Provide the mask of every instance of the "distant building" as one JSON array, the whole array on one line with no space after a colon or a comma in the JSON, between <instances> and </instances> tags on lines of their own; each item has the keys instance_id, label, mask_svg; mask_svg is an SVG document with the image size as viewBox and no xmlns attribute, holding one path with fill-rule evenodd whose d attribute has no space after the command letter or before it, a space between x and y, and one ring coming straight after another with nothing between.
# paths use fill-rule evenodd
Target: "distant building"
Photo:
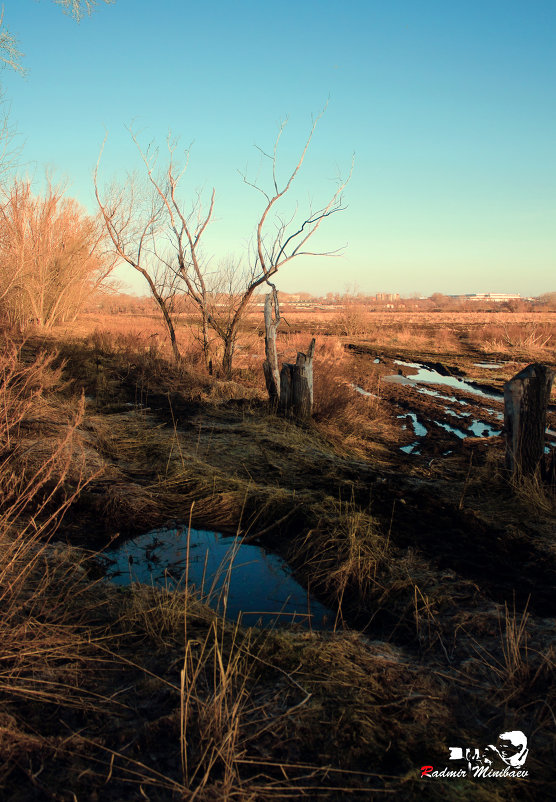
<instances>
[{"instance_id":1,"label":"distant building","mask_svg":"<svg viewBox=\"0 0 556 802\"><path fill-rule=\"evenodd\" d=\"M490 302L501 303L516 300L521 300L521 296L519 293L515 294L503 293L475 293L471 294L467 294L458 296L454 296L465 301L473 301Z\"/></svg>"},{"instance_id":2,"label":"distant building","mask_svg":"<svg viewBox=\"0 0 556 802\"><path fill-rule=\"evenodd\" d=\"M374 299L378 302L387 302L389 303L400 300L400 293L377 293Z\"/></svg>"}]
</instances>

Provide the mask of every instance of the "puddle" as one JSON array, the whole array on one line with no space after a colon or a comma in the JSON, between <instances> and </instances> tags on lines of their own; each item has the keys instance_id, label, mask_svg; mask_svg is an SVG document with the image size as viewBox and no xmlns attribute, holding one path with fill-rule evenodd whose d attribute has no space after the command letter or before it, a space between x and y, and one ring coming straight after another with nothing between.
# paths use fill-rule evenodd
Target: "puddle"
<instances>
[{"instance_id":1,"label":"puddle","mask_svg":"<svg viewBox=\"0 0 556 802\"><path fill-rule=\"evenodd\" d=\"M450 433L454 434L460 439L464 439L471 436L480 437L493 437L501 435L501 430L496 428L490 424L477 419L469 419L472 413L470 412L456 411L449 408L445 408L445 413L452 416L461 421L466 426L465 430L444 422L434 420L433 422ZM404 419L411 418L414 432L417 437L423 437L427 435L427 428L418 421L417 414L412 412L397 416L398 419ZM419 453L420 440L410 444L399 448L407 454L415 454ZM403 423L402 430L406 430L407 426Z\"/></svg>"},{"instance_id":2,"label":"puddle","mask_svg":"<svg viewBox=\"0 0 556 802\"><path fill-rule=\"evenodd\" d=\"M385 377L384 380L393 383L398 383L404 385L412 386L418 393L441 399L444 401L449 401L463 406L467 406L468 402L462 399L459 399L452 395L447 395L436 390L423 387L419 387L413 382L407 378L399 375L393 375L395 376Z\"/></svg>"},{"instance_id":3,"label":"puddle","mask_svg":"<svg viewBox=\"0 0 556 802\"><path fill-rule=\"evenodd\" d=\"M465 407L469 405L467 401L458 398L454 395L449 395L419 384L430 384L448 387L499 403L504 402L502 393L484 391L457 376L445 376L421 363L394 360L394 364L414 369L416 373L406 377L398 374L384 377L384 381L411 387L420 393ZM482 437L496 437L502 434L501 428L472 417L472 411L455 410L449 407L444 407L444 413L460 420L465 426L465 430L452 425L435 420L434 423L463 440L469 436ZM417 437L425 437L428 430L418 421L416 413L409 412L396 417L400 419L411 417L414 432ZM500 369L507 363L482 362L473 364L477 367L489 369ZM420 453L419 441L399 448L406 453L411 454ZM498 421L503 421L504 417L502 412L490 407L483 411ZM556 437L556 432L547 428L547 436ZM366 394L361 388L355 388ZM555 445L549 440L549 446ZM408 428L403 424L402 429Z\"/></svg>"},{"instance_id":4,"label":"puddle","mask_svg":"<svg viewBox=\"0 0 556 802\"><path fill-rule=\"evenodd\" d=\"M201 530L191 530L189 542L189 568L187 580L205 601L229 620L241 620L243 625L267 627L294 623L317 629L333 629L336 615L307 594L306 590L294 580L286 563L280 558L253 544L242 544L238 538ZM109 563L106 575L109 580L118 585L127 585L137 582L175 589L184 587L187 562L187 527L180 529L158 529L125 542L121 547L105 551L103 555ZM224 592L229 579L228 593Z\"/></svg>"},{"instance_id":5,"label":"puddle","mask_svg":"<svg viewBox=\"0 0 556 802\"><path fill-rule=\"evenodd\" d=\"M419 441L409 445L403 446L400 447L400 450L408 454L420 454L419 445L420 445Z\"/></svg>"},{"instance_id":6,"label":"puddle","mask_svg":"<svg viewBox=\"0 0 556 802\"><path fill-rule=\"evenodd\" d=\"M472 413L470 412L456 411L450 408L446 407L444 410L445 414L447 414L461 419L466 417L470 417Z\"/></svg>"},{"instance_id":7,"label":"puddle","mask_svg":"<svg viewBox=\"0 0 556 802\"><path fill-rule=\"evenodd\" d=\"M414 432L417 437L423 437L427 435L427 429L418 421L417 414L412 412L409 412L403 415L398 415L397 418L402 419L409 417L411 418ZM406 428L404 425L402 428Z\"/></svg>"},{"instance_id":8,"label":"puddle","mask_svg":"<svg viewBox=\"0 0 556 802\"><path fill-rule=\"evenodd\" d=\"M377 395L365 390L359 386L354 384L351 384L351 388L352 386L356 391L365 396L368 397L378 398L378 396Z\"/></svg>"},{"instance_id":9,"label":"puddle","mask_svg":"<svg viewBox=\"0 0 556 802\"><path fill-rule=\"evenodd\" d=\"M416 369L416 374L408 377L397 375L393 375L384 377L384 381L415 387L420 383L446 386L484 398L500 401L503 398L501 394L490 393L479 389L460 378L452 376L443 376L435 370L425 367L416 363L403 363L396 360L396 364L404 365Z\"/></svg>"},{"instance_id":10,"label":"puddle","mask_svg":"<svg viewBox=\"0 0 556 802\"><path fill-rule=\"evenodd\" d=\"M493 415L499 420L503 420L504 418L504 414L500 412L490 408L488 408L485 410L488 414Z\"/></svg>"},{"instance_id":11,"label":"puddle","mask_svg":"<svg viewBox=\"0 0 556 802\"><path fill-rule=\"evenodd\" d=\"M497 436L501 435L501 429L496 429L488 423L484 423L483 421L473 420L469 426L469 430L473 432L474 435L478 437L488 437Z\"/></svg>"},{"instance_id":12,"label":"puddle","mask_svg":"<svg viewBox=\"0 0 556 802\"><path fill-rule=\"evenodd\" d=\"M494 427L490 424L477 419L473 419L467 424L469 429L476 437L486 437L497 436L501 434L501 430ZM448 415L464 420L472 414L471 412L457 412L449 408L445 408L444 412Z\"/></svg>"},{"instance_id":13,"label":"puddle","mask_svg":"<svg viewBox=\"0 0 556 802\"><path fill-rule=\"evenodd\" d=\"M460 439L464 439L470 436L481 437L490 437L499 436L502 432L487 423L475 419L467 424L468 430L466 431L446 423L439 421L434 421L437 425L454 434Z\"/></svg>"},{"instance_id":14,"label":"puddle","mask_svg":"<svg viewBox=\"0 0 556 802\"><path fill-rule=\"evenodd\" d=\"M396 364L402 366L410 367L418 369L424 367L422 363L418 363L410 362L399 360L393 360L394 364Z\"/></svg>"},{"instance_id":15,"label":"puddle","mask_svg":"<svg viewBox=\"0 0 556 802\"><path fill-rule=\"evenodd\" d=\"M467 433L458 428L446 423L435 421L436 424L444 429L449 432L454 434L461 439L465 439L468 435Z\"/></svg>"}]
</instances>

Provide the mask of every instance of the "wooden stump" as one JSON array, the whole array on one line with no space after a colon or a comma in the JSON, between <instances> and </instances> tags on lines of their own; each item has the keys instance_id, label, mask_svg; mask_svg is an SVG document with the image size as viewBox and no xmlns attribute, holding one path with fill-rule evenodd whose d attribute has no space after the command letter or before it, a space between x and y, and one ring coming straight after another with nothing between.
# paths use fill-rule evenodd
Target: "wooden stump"
<instances>
[{"instance_id":1,"label":"wooden stump","mask_svg":"<svg viewBox=\"0 0 556 802\"><path fill-rule=\"evenodd\" d=\"M283 363L280 374L280 393L279 410L281 414L288 415L301 420L306 420L311 417L313 402L313 367L312 363L315 345L315 339L313 338L306 354L298 351L296 364Z\"/></svg>"},{"instance_id":2,"label":"wooden stump","mask_svg":"<svg viewBox=\"0 0 556 802\"><path fill-rule=\"evenodd\" d=\"M541 464L544 456L546 421L546 412L555 373L546 366L536 363L525 368L504 385L504 428L506 439L506 466L514 475L533 476Z\"/></svg>"},{"instance_id":3,"label":"wooden stump","mask_svg":"<svg viewBox=\"0 0 556 802\"><path fill-rule=\"evenodd\" d=\"M276 332L281 320L279 310L278 295L275 287L273 286L272 292L265 296L264 316L265 324L265 360L263 364L263 368L265 380L271 406L275 409L278 405L280 394L280 373L278 369L278 361L276 345Z\"/></svg>"}]
</instances>

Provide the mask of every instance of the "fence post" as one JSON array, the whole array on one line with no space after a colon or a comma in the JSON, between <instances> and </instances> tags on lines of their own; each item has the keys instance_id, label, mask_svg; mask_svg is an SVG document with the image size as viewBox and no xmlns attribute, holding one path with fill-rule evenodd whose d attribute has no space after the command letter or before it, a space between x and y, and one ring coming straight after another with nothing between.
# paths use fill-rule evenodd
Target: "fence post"
<instances>
[{"instance_id":1,"label":"fence post","mask_svg":"<svg viewBox=\"0 0 556 802\"><path fill-rule=\"evenodd\" d=\"M283 363L280 375L280 401L279 410L282 414L290 415L301 420L305 420L311 417L313 402L313 358L315 346L315 339L313 338L306 354L301 352L297 354L296 364Z\"/></svg>"},{"instance_id":2,"label":"fence post","mask_svg":"<svg viewBox=\"0 0 556 802\"><path fill-rule=\"evenodd\" d=\"M555 372L544 365L534 362L522 370L504 385L504 428L506 439L506 467L514 474L529 476L534 475L542 461L544 453L546 422L546 414Z\"/></svg>"}]
</instances>

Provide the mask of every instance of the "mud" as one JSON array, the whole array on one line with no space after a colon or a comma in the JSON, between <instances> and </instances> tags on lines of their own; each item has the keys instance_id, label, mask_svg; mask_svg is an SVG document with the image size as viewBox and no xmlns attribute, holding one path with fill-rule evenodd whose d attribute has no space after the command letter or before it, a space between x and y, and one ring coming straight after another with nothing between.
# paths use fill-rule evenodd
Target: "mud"
<instances>
[{"instance_id":1,"label":"mud","mask_svg":"<svg viewBox=\"0 0 556 802\"><path fill-rule=\"evenodd\" d=\"M373 494L373 509L383 515L391 514L393 535L397 544L410 547L423 554L437 570L453 569L459 575L474 582L481 591L500 603L515 599L516 605L544 617L556 615L556 598L553 590L556 585L556 559L533 543L529 533L489 523L471 509L458 509L458 504L449 500L450 490L441 483L422 480L417 486L402 482L396 495L398 500L393 509L391 493L397 492L390 486L386 491L379 484Z\"/></svg>"},{"instance_id":2,"label":"mud","mask_svg":"<svg viewBox=\"0 0 556 802\"><path fill-rule=\"evenodd\" d=\"M386 400L399 421L408 415L419 421L423 431L412 430L418 439L410 440L410 431L406 424L401 424L399 451L412 456L439 457L452 450L456 442L474 439L497 441L503 439L503 383L520 368L515 363L501 362L476 362L459 356L457 364L423 360L405 354L403 358L391 353L383 353L372 359L373 351L359 344L348 346L359 355L359 372L364 373L363 365L367 357L369 369L380 370L381 397ZM546 455L556 444L551 427L556 422L555 407L552 403L548 410ZM493 381L486 383L479 378L482 371L497 376ZM364 387L357 386L359 392L369 394Z\"/></svg>"}]
</instances>

